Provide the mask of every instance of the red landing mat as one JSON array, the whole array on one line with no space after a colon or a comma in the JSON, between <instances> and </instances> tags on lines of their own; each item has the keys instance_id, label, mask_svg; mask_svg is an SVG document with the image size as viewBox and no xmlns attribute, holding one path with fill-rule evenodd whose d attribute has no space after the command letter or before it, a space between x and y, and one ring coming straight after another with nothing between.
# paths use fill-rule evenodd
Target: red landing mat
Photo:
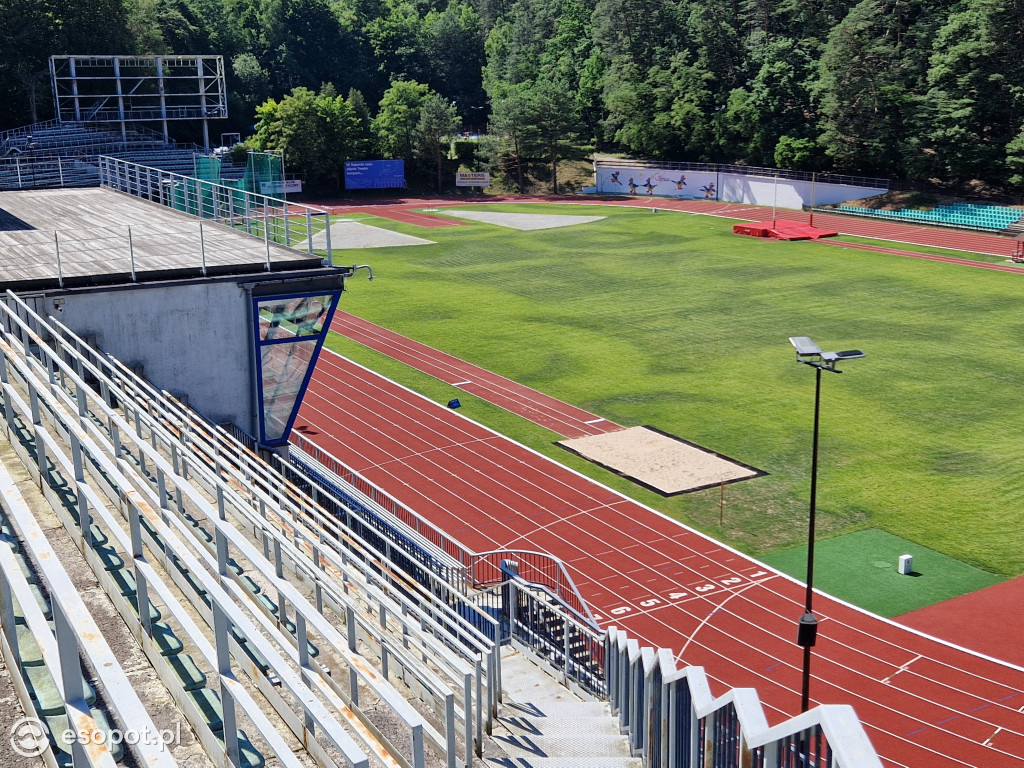
<instances>
[{"instance_id":1,"label":"red landing mat","mask_svg":"<svg viewBox=\"0 0 1024 768\"><path fill-rule=\"evenodd\" d=\"M836 236L838 231L817 228L805 223L782 219L777 219L753 223L734 225L733 229L734 233L757 237L773 237L784 240L802 240Z\"/></svg>"}]
</instances>

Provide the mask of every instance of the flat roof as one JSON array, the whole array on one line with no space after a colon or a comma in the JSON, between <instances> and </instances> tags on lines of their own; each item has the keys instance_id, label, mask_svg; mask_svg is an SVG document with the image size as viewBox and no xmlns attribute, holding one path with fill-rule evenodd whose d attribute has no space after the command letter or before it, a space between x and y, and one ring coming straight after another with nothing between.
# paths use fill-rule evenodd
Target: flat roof
<instances>
[{"instance_id":1,"label":"flat roof","mask_svg":"<svg viewBox=\"0 0 1024 768\"><path fill-rule=\"evenodd\" d=\"M187 214L109 189L87 188L79 189L22 190L0 192L0 289L43 289L65 287L108 284L132 281L138 282L208 275L244 274L267 271L268 257L272 271L321 268L320 256L278 245L211 221L203 221Z\"/></svg>"}]
</instances>

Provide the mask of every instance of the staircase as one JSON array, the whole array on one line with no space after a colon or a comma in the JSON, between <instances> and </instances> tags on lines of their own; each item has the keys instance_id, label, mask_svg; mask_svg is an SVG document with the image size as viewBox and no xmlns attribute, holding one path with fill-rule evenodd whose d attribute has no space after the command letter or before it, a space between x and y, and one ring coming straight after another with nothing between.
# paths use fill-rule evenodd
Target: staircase
<instances>
[{"instance_id":1,"label":"staircase","mask_svg":"<svg viewBox=\"0 0 1024 768\"><path fill-rule=\"evenodd\" d=\"M607 702L583 700L553 679L535 663L521 653L505 648L502 659L503 701L492 735L492 745L500 747L504 754L486 754L483 765L504 768L642 768L641 758L631 756L627 738L620 733L618 718L613 715Z\"/></svg>"}]
</instances>

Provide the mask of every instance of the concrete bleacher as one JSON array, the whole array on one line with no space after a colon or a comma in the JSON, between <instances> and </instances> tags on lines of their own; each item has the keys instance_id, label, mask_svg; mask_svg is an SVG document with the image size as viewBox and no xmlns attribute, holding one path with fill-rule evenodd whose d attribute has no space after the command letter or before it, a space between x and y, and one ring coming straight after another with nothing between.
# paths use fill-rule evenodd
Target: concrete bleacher
<instances>
[{"instance_id":1,"label":"concrete bleacher","mask_svg":"<svg viewBox=\"0 0 1024 768\"><path fill-rule=\"evenodd\" d=\"M19 338L54 330L24 326L6 312L2 322L16 334L4 333L4 425L12 448L33 475L91 573L144 652L166 690L211 759L238 746L239 764L256 768L272 757L283 765L333 765L327 754L341 754L351 766L378 762L426 766L426 747L450 765L468 764L479 754L496 706L494 646L451 612L439 622L424 594L415 599L387 587L378 555L355 549L339 533L324 539L325 528L306 531L294 488L253 456L233 463L230 454L245 453L219 432L70 336L63 343L22 345ZM4 532L14 554L0 565L20 607L3 619L4 636L12 641L3 652L25 678L24 705L45 720L101 701L112 705L80 728L143 728L145 708L130 701L110 702L118 681L105 677L106 664L89 664L87 696L68 695L67 670L38 669L34 638L47 662L83 651L86 658L100 658L84 618L81 633L60 623L68 609L56 565L49 566L35 590L27 582L51 558L37 539L35 516L6 493L4 510L16 513ZM408 702L412 698L433 702L439 714L428 722ZM56 764L66 764L70 754L55 737L50 741ZM61 384L52 388L35 377L49 370ZM10 559L28 552L25 568Z\"/></svg>"},{"instance_id":2,"label":"concrete bleacher","mask_svg":"<svg viewBox=\"0 0 1024 768\"><path fill-rule=\"evenodd\" d=\"M840 205L830 208L815 209L827 213L836 213L911 223L928 224L983 231L996 232L1010 231L1014 225L1024 219L1024 209L1003 206L961 203L950 205L943 205L927 210L905 208L896 210L872 209L858 206Z\"/></svg>"}]
</instances>

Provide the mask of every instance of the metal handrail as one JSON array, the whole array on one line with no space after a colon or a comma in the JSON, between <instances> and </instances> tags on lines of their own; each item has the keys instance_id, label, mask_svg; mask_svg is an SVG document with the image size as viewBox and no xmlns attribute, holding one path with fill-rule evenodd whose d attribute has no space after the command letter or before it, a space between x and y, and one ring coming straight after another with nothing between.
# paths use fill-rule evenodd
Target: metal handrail
<instances>
[{"instance_id":1,"label":"metal handrail","mask_svg":"<svg viewBox=\"0 0 1024 768\"><path fill-rule=\"evenodd\" d=\"M592 626L598 626L591 610L575 585L564 563L553 555L529 551L505 549L481 553L473 551L425 518L365 478L359 473L300 433L293 431L289 439L292 446L297 448L310 459L315 461L341 480L371 499L384 510L443 552L455 558L464 566L474 588L500 582L500 559L517 559L529 566L527 573L537 578L531 580L552 590L570 611ZM493 570L486 578L479 574L485 564Z\"/></svg>"}]
</instances>

